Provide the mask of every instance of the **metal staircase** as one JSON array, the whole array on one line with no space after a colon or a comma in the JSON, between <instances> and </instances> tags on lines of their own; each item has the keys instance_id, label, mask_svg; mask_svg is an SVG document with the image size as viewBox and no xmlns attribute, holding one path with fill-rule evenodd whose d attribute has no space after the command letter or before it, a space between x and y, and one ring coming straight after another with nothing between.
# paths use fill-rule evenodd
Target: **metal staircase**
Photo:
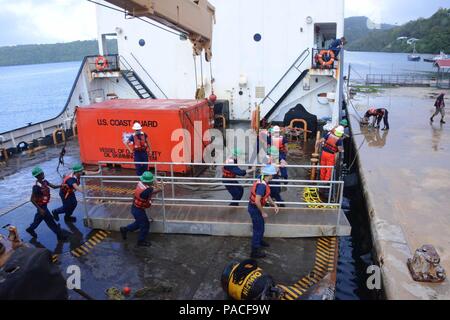
<instances>
[{"instance_id":1,"label":"metal staircase","mask_svg":"<svg viewBox=\"0 0 450 320\"><path fill-rule=\"evenodd\" d=\"M132 70L122 70L121 72L123 76L126 81L132 88L141 99L156 99L156 97L136 73Z\"/></svg>"},{"instance_id":2,"label":"metal staircase","mask_svg":"<svg viewBox=\"0 0 450 320\"><path fill-rule=\"evenodd\" d=\"M309 71L309 66L302 66L305 62L310 54L310 49L305 49L281 78L275 85L273 88L261 102L261 114L262 118L268 119L272 113L274 113L277 109L289 95L307 75Z\"/></svg>"},{"instance_id":3,"label":"metal staircase","mask_svg":"<svg viewBox=\"0 0 450 320\"><path fill-rule=\"evenodd\" d=\"M141 99L157 99L156 95L151 91L145 83L138 75L134 70L131 65L123 56L119 56L120 66L121 72L124 79Z\"/></svg>"}]
</instances>

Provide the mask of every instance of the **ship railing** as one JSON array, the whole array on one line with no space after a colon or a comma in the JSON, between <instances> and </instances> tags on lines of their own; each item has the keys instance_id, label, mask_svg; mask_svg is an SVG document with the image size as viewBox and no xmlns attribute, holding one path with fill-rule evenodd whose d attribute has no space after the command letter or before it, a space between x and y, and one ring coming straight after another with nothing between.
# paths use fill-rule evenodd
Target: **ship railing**
<instances>
[{"instance_id":1,"label":"ship railing","mask_svg":"<svg viewBox=\"0 0 450 320\"><path fill-rule=\"evenodd\" d=\"M219 191L218 187L237 186L230 181L237 181L243 188L251 188L257 179L256 171L251 178L236 178L226 179L222 177L222 169L225 164L209 163L161 162L99 162L100 174L93 176L81 176L81 183L83 190L83 198L85 218L89 220L89 208L88 203L93 201L110 202L124 202L131 203L133 199L133 192L136 185L139 181L139 177L131 176L103 175L103 169L105 165L147 165L153 168L155 179L163 184L162 192L151 201L161 204L164 213L167 205L191 205L210 206L214 204L227 205L232 202L242 205L248 204L248 200L235 201L228 195L223 198L205 199L204 194L208 191ZM338 214L338 224L343 201L344 181L336 181L306 180L298 179L279 179L271 181L279 183L278 187L293 191L289 194L294 195L300 200L280 202L287 208L305 209L309 210L324 209L335 210ZM196 166L203 166L210 169L216 169L216 176L206 177L197 177L177 176L174 171L174 167L179 165ZM306 188L328 192L328 201L312 203L303 199L303 193ZM286 169L300 169L304 170L321 169L330 169L334 171L334 166L286 165ZM260 168L265 165L245 164L226 165L225 166L235 166ZM158 170L162 165L170 168L169 172ZM193 189L195 192L185 192Z\"/></svg>"}]
</instances>

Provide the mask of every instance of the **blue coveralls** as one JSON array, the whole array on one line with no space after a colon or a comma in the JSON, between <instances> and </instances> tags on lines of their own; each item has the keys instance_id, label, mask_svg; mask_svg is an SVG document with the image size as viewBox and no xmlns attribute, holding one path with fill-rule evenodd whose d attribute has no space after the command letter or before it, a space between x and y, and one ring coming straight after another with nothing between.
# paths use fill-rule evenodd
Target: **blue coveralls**
<instances>
[{"instance_id":1,"label":"blue coveralls","mask_svg":"<svg viewBox=\"0 0 450 320\"><path fill-rule=\"evenodd\" d=\"M330 45L329 50L331 50L335 53L335 57L337 58L341 50L340 46L342 45L342 41L339 39L337 39Z\"/></svg>"},{"instance_id":2,"label":"blue coveralls","mask_svg":"<svg viewBox=\"0 0 450 320\"><path fill-rule=\"evenodd\" d=\"M133 153L134 157L134 162L149 162L149 157L147 151L136 151L135 149ZM137 176L141 176L144 172L148 171L148 165L142 164L136 164L135 167ZM134 143L134 135L132 135L128 140L129 143ZM145 139L149 139L148 138L147 134L144 133Z\"/></svg>"},{"instance_id":3,"label":"blue coveralls","mask_svg":"<svg viewBox=\"0 0 450 320\"><path fill-rule=\"evenodd\" d=\"M55 210L52 212L58 215L61 214L65 213L65 218L68 218L72 216L77 206L77 199L75 193L76 192L71 192L66 199L66 194L64 193L62 189L61 189L59 193L59 195L62 201L63 205L63 206ZM69 187L69 188L73 189L73 185L78 183L77 179L75 178L71 178L66 181L66 183Z\"/></svg>"},{"instance_id":4,"label":"blue coveralls","mask_svg":"<svg viewBox=\"0 0 450 320\"><path fill-rule=\"evenodd\" d=\"M58 239L61 239L63 235L62 234L60 227L57 225L48 209L47 205L44 205L40 207L46 212L43 216L38 210L31 225L30 224L29 229L34 230L32 231L36 230L43 220L46 223L50 230L54 232L57 236ZM35 185L34 187L33 185L33 195L38 196L38 197L42 195L40 187Z\"/></svg>"},{"instance_id":5,"label":"blue coveralls","mask_svg":"<svg viewBox=\"0 0 450 320\"><path fill-rule=\"evenodd\" d=\"M284 201L281 196L281 191L280 182L271 181L269 184L270 185L271 193L271 197L277 202L284 202ZM281 178L278 174L273 176L273 180L280 180ZM280 169L282 169L281 167Z\"/></svg>"},{"instance_id":6,"label":"blue coveralls","mask_svg":"<svg viewBox=\"0 0 450 320\"><path fill-rule=\"evenodd\" d=\"M238 181L225 179L223 182L225 184L236 184L236 186L226 185L226 188L231 195L233 202L229 204L231 205L229 206L239 206L239 203L233 201L239 201L242 199L244 192L244 188L240 185ZM236 166L224 166L224 169L229 171L233 173L237 176L245 177L247 173L246 170L243 170Z\"/></svg>"},{"instance_id":7,"label":"blue coveralls","mask_svg":"<svg viewBox=\"0 0 450 320\"><path fill-rule=\"evenodd\" d=\"M265 222L263 217L257 206L249 201L248 211L252 220L253 229L252 242L251 241L252 249L255 250L261 248L261 243L263 239L265 230ZM266 190L266 186L262 183L257 185L256 191L256 195L261 195L259 196L264 197Z\"/></svg>"},{"instance_id":8,"label":"blue coveralls","mask_svg":"<svg viewBox=\"0 0 450 320\"><path fill-rule=\"evenodd\" d=\"M133 232L139 229L138 242L144 242L146 239L150 229L150 222L147 216L145 209L138 208L133 204L131 208L131 213L136 221L124 228L129 232ZM143 199L150 199L154 189L150 187L141 193L140 197Z\"/></svg>"}]
</instances>

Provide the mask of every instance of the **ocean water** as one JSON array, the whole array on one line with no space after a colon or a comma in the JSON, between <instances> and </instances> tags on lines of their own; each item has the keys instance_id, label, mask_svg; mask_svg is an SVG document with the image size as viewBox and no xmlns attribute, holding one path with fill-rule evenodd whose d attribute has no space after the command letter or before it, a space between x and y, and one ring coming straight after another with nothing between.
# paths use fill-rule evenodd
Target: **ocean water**
<instances>
[{"instance_id":1,"label":"ocean water","mask_svg":"<svg viewBox=\"0 0 450 320\"><path fill-rule=\"evenodd\" d=\"M58 115L64 107L82 61L73 62L5 67L0 67L0 133L52 118ZM352 67L351 78L365 77L367 73L420 73L433 71L432 63L407 61L407 54L346 52L345 59L346 66L344 71L346 75L350 63Z\"/></svg>"},{"instance_id":2,"label":"ocean water","mask_svg":"<svg viewBox=\"0 0 450 320\"><path fill-rule=\"evenodd\" d=\"M28 123L35 123L49 119L58 115L63 109L67 100L78 71L82 62L67 62L63 63L44 64L4 67L0 67L0 133L28 125Z\"/></svg>"}]
</instances>

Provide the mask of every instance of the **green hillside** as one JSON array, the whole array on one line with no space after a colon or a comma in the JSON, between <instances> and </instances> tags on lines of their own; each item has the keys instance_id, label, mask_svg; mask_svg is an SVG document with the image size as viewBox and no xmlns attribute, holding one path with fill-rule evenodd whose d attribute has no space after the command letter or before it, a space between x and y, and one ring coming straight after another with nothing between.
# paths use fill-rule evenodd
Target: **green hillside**
<instances>
[{"instance_id":1,"label":"green hillside","mask_svg":"<svg viewBox=\"0 0 450 320\"><path fill-rule=\"evenodd\" d=\"M90 40L86 41L78 41L66 43L31 45L24 45L0 47L0 66L35 64L75 61L81 61L85 56L98 54L98 45L97 40Z\"/></svg>"},{"instance_id":2,"label":"green hillside","mask_svg":"<svg viewBox=\"0 0 450 320\"><path fill-rule=\"evenodd\" d=\"M441 51L450 52L450 9L440 9L434 15L427 19L422 18L417 20L408 22L404 25L386 30L376 30L370 31L367 35L348 43L346 49L350 51L366 51L389 52L412 52L413 49L411 45L407 44L406 40L396 40L400 37L414 38L419 39L416 44L416 50L420 53L438 53Z\"/></svg>"},{"instance_id":3,"label":"green hillside","mask_svg":"<svg viewBox=\"0 0 450 320\"><path fill-rule=\"evenodd\" d=\"M394 25L384 24L377 25L373 22L367 17L363 16L356 16L354 17L350 17L345 19L345 36L349 44L359 40L365 37L372 31L375 29L383 30L387 30L391 29L395 27Z\"/></svg>"}]
</instances>

